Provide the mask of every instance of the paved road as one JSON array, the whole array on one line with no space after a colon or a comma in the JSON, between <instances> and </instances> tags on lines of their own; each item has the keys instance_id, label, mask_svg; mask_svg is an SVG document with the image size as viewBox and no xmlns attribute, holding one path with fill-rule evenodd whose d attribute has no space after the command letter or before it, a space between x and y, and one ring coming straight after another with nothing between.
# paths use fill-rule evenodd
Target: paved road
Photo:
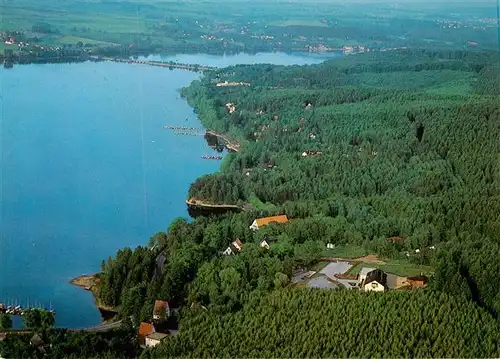
<instances>
[{"instance_id":1,"label":"paved road","mask_svg":"<svg viewBox=\"0 0 500 359\"><path fill-rule=\"evenodd\" d=\"M97 332L103 332L112 330L120 327L122 323L122 320L119 320L119 321L111 323L105 323L98 325L86 328L78 329L70 329L73 331Z\"/></svg>"}]
</instances>

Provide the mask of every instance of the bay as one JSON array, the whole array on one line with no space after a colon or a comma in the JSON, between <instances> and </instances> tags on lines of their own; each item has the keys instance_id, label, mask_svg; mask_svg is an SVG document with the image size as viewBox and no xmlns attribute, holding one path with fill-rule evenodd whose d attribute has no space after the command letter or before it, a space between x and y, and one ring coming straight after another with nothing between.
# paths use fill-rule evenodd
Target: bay
<instances>
[{"instance_id":1,"label":"bay","mask_svg":"<svg viewBox=\"0 0 500 359\"><path fill-rule=\"evenodd\" d=\"M0 69L1 173L0 238L0 302L49 306L56 310L56 326L61 327L80 328L98 324L101 319L91 294L69 284L69 280L79 275L98 271L101 260L114 255L119 248L146 245L150 236L159 231L165 231L174 218L188 216L184 201L191 183L199 176L217 171L220 162L200 159L202 155L215 153L200 136L174 136L172 131L164 130L163 125L202 127L192 108L179 96L178 89L187 85L201 75L189 71L107 62L17 66L12 69ZM242 54L229 56L191 55L159 56L154 59L217 66L225 66L243 63L308 64L321 62L330 56L271 53L254 55Z\"/></svg>"}]
</instances>

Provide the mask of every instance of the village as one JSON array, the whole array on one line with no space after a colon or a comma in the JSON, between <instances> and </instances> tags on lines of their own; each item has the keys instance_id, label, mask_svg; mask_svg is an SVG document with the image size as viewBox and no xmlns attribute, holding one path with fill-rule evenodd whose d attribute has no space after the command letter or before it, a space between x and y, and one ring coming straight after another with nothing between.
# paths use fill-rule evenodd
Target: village
<instances>
[{"instance_id":1,"label":"village","mask_svg":"<svg viewBox=\"0 0 500 359\"><path fill-rule=\"evenodd\" d=\"M297 269L291 279L290 284L294 286L303 286L311 288L332 289L338 288L353 289L368 292L384 292L390 290L409 289L423 287L428 283L428 277L422 273L411 276L402 276L386 272L377 267L387 264L373 255L363 257L350 259L346 258L335 258L329 257L320 259L313 269ZM271 223L284 224L290 221L286 215L268 217L255 219L249 228L255 231ZM244 243L239 239L234 239L222 253L227 256L236 255L244 249ZM260 241L259 246L268 251L276 240L270 236ZM335 244L326 243L327 249L335 249ZM420 249L416 249L414 253L420 253ZM394 237L387 240L394 241ZM406 251L406 256L411 255ZM431 250L436 249L432 245Z\"/></svg>"}]
</instances>

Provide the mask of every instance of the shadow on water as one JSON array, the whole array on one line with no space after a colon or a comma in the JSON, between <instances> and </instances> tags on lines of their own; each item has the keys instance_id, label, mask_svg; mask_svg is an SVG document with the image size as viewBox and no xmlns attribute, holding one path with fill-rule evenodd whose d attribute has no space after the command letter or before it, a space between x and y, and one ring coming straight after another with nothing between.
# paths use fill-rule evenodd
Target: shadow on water
<instances>
[{"instance_id":1,"label":"shadow on water","mask_svg":"<svg viewBox=\"0 0 500 359\"><path fill-rule=\"evenodd\" d=\"M241 209L231 208L204 208L200 206L194 206L188 205L188 213L190 217L194 218L202 216L208 216L224 214L230 212L239 212L240 210Z\"/></svg>"},{"instance_id":2,"label":"shadow on water","mask_svg":"<svg viewBox=\"0 0 500 359\"><path fill-rule=\"evenodd\" d=\"M467 282L473 301L477 303L480 307L484 309L491 315L496 319L498 319L498 314L494 308L485 303L481 296L479 289L477 284L471 276L469 270L468 266L462 264L460 267L460 272L461 276L465 278Z\"/></svg>"},{"instance_id":3,"label":"shadow on water","mask_svg":"<svg viewBox=\"0 0 500 359\"><path fill-rule=\"evenodd\" d=\"M226 143L217 136L206 133L204 137L208 145L209 146L218 152L223 152L225 148Z\"/></svg>"}]
</instances>

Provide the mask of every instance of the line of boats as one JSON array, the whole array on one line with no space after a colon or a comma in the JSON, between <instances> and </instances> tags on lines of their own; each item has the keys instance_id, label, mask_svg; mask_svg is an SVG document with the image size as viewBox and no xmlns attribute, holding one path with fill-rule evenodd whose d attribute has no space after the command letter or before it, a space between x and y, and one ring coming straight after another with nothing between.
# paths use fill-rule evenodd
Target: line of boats
<instances>
[{"instance_id":1,"label":"line of boats","mask_svg":"<svg viewBox=\"0 0 500 359\"><path fill-rule=\"evenodd\" d=\"M205 134L203 133L199 133L183 132L175 132L174 135L179 136L205 136Z\"/></svg>"},{"instance_id":2,"label":"line of boats","mask_svg":"<svg viewBox=\"0 0 500 359\"><path fill-rule=\"evenodd\" d=\"M202 128L193 127L183 126L168 126L166 125L162 127L165 129L183 131L204 131L204 129Z\"/></svg>"},{"instance_id":3,"label":"line of boats","mask_svg":"<svg viewBox=\"0 0 500 359\"><path fill-rule=\"evenodd\" d=\"M6 305L2 303L0 303L0 313L2 313L12 315L17 315L21 316L25 314L26 312L31 310L34 309L38 309L47 311L53 314L55 314L55 310L49 309L49 310L42 308L24 308L19 305L15 306L10 305Z\"/></svg>"},{"instance_id":4,"label":"line of boats","mask_svg":"<svg viewBox=\"0 0 500 359\"><path fill-rule=\"evenodd\" d=\"M200 157L203 159L218 160L222 160L223 158L223 156L213 155L204 155Z\"/></svg>"}]
</instances>

